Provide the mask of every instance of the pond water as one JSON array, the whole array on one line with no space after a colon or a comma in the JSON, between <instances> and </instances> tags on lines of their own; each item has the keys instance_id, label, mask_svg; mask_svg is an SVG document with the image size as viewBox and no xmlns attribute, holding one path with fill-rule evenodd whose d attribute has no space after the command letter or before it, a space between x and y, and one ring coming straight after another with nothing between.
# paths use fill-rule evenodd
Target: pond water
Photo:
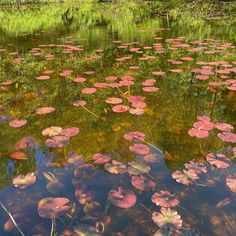
<instances>
[{"instance_id":1,"label":"pond water","mask_svg":"<svg viewBox=\"0 0 236 236\"><path fill-rule=\"evenodd\" d=\"M236 155L235 145L236 141L236 54L232 33L236 29L233 25L209 21L188 16L176 17L162 17L151 14L148 7L127 8L113 5L88 5L42 6L35 8L10 9L6 8L0 11L0 177L0 198L2 206L0 213L0 235L141 235L236 235L236 167L234 159ZM9 219L9 215L14 217L18 230ZM19 174L30 174L25 178Z\"/></svg>"}]
</instances>

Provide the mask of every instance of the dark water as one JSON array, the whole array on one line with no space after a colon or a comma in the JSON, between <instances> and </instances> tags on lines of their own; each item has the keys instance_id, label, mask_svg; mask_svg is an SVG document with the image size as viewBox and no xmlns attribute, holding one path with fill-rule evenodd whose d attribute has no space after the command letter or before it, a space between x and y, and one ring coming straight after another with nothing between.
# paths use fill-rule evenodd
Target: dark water
<instances>
[{"instance_id":1,"label":"dark water","mask_svg":"<svg viewBox=\"0 0 236 236\"><path fill-rule=\"evenodd\" d=\"M75 213L56 219L55 231L60 235L65 228L83 224L102 226L102 235L153 235L159 228L152 222L152 212L160 212L160 207L154 205L150 200L153 193L163 190L173 191L180 202L174 209L180 214L183 222L181 235L236 235L236 210L235 193L230 191L225 182L226 177L236 171L233 159L228 169L218 169L206 163L205 157L209 153L222 152L232 159L234 142L224 142L218 138L216 129L210 131L209 137L202 139L188 136L188 132L197 120L197 116L209 116L212 122L221 122L236 126L236 92L224 86L215 88L207 84L213 81L235 80L235 73L211 75L208 80L197 80L191 69L203 66L211 66L208 62L226 61L234 70L236 61L234 43L231 37L234 26L228 25L223 28L214 22L189 17L171 18L152 16L147 9L137 8L129 11L108 5L96 5L95 10L88 6L44 7L30 10L22 9L19 13L9 9L1 9L0 38L0 82L13 81L10 85L2 84L0 88L0 177L0 199L12 215L23 211L25 215L15 218L25 235L50 235L51 220L39 217L37 208L39 200L48 197L61 197L68 198L76 209ZM133 131L143 132L151 153L156 155L156 163L146 162L151 168L150 174L154 179L156 186L153 190L142 192L131 185L129 174L115 175L108 172L103 165L95 164L91 157L97 153L109 153L113 159L126 163L134 160L143 163L144 155L136 155L128 149L132 142L123 139L124 134ZM73 173L76 165L67 167L67 161L73 151L83 156L84 162L92 164L96 167L96 175L83 181L93 189L93 199L101 204L93 213L83 213L84 205L78 203L74 193L76 184L72 185ZM177 169L183 169L185 163L193 159L206 164L208 172L201 175L199 180L188 186L177 183L170 175ZM78 127L80 131L78 135L70 138L69 144L61 148L46 147L46 138L41 132L49 126L58 126L63 128ZM108 97L120 97L125 105L130 105L126 98L132 95L145 97L146 106L142 115L136 115L128 112L116 113L112 111L112 105L105 102ZM133 190L137 197L137 203L130 209L121 209L109 204L107 197L109 191L120 186ZM80 91L85 87L95 87L97 82L106 82L107 76L117 76L118 83L121 76L133 76L135 85L130 86L98 88L95 94L84 94ZM15 143L25 136L33 136L38 144L31 150L22 150L27 156L28 160L12 160L9 155L15 152ZM34 171L37 177L36 183L26 189L15 188L12 183L13 178L20 174L26 174ZM1 208L0 215L0 235L19 235L18 230L7 232L3 227L9 216ZM149 93L142 91L142 83L147 79L155 79L155 86L159 88L158 92ZM26 119L28 124L19 128L8 126L9 120ZM35 110L40 107L53 107L56 111L45 115L36 115ZM41 81L36 79L49 69L54 71L48 80ZM47 187L50 182L45 176L45 172L56 178L57 187ZM85 108L72 106L76 100L86 100ZM91 217L97 212L111 218L109 223L102 218ZM75 77L83 77L87 79L83 84L74 82ZM66 70L72 70L71 74L64 77L58 74ZM153 71L163 71L167 73L162 76L152 75ZM200 52L192 52L188 49L204 47ZM182 57L191 57L194 61L184 61ZM54 55L52 60L45 60L46 55ZM172 69L183 69L179 73L171 72ZM67 49L73 45L82 50ZM181 64L173 64L170 60L184 62ZM212 66L212 71L225 68ZM146 56L154 56L149 60L141 60ZM13 60L17 58L24 58L20 63ZM119 61L123 56L128 59ZM85 73L92 70L93 74ZM177 47L173 40L177 40ZM179 44L186 44L182 48Z\"/></svg>"}]
</instances>

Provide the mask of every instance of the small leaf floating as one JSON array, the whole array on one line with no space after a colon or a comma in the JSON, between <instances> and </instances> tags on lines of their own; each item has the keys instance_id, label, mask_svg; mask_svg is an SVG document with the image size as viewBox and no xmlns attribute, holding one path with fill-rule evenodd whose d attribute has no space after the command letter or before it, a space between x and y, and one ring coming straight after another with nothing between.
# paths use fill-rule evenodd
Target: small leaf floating
<instances>
[{"instance_id":1,"label":"small leaf floating","mask_svg":"<svg viewBox=\"0 0 236 236\"><path fill-rule=\"evenodd\" d=\"M74 102L73 105L76 106L85 106L87 102L83 100L78 100Z\"/></svg>"},{"instance_id":2,"label":"small leaf floating","mask_svg":"<svg viewBox=\"0 0 236 236\"><path fill-rule=\"evenodd\" d=\"M78 133L79 135L80 129L76 127L70 127L72 128L67 128L62 130L61 135L67 136L68 137L72 137L77 135Z\"/></svg>"},{"instance_id":3,"label":"small leaf floating","mask_svg":"<svg viewBox=\"0 0 236 236\"><path fill-rule=\"evenodd\" d=\"M142 191L147 191L152 189L155 188L156 184L153 180L152 176L146 175L141 174L141 175L132 176L131 181L132 185L136 188Z\"/></svg>"},{"instance_id":4,"label":"small leaf floating","mask_svg":"<svg viewBox=\"0 0 236 236\"><path fill-rule=\"evenodd\" d=\"M226 185L229 187L232 192L236 193L236 176L234 175L228 175L226 179Z\"/></svg>"},{"instance_id":5,"label":"small leaf floating","mask_svg":"<svg viewBox=\"0 0 236 236\"><path fill-rule=\"evenodd\" d=\"M40 200L38 204L38 212L41 218L58 218L67 213L70 209L71 208L69 204L70 203L69 199L65 198L45 198L41 200Z\"/></svg>"},{"instance_id":6,"label":"small leaf floating","mask_svg":"<svg viewBox=\"0 0 236 236\"><path fill-rule=\"evenodd\" d=\"M95 93L97 89L95 88L83 88L81 92L84 94L91 94Z\"/></svg>"},{"instance_id":7,"label":"small leaf floating","mask_svg":"<svg viewBox=\"0 0 236 236\"><path fill-rule=\"evenodd\" d=\"M74 171L74 176L77 178L82 179L80 178L84 179L88 179L91 178L95 175L96 171L95 167L93 165L89 164L84 164L82 165L77 167Z\"/></svg>"},{"instance_id":8,"label":"small leaf floating","mask_svg":"<svg viewBox=\"0 0 236 236\"><path fill-rule=\"evenodd\" d=\"M151 168L143 162L139 161L133 161L128 163L128 167L127 172L132 175L146 174L150 172Z\"/></svg>"},{"instance_id":9,"label":"small leaf floating","mask_svg":"<svg viewBox=\"0 0 236 236\"><path fill-rule=\"evenodd\" d=\"M132 131L134 132L129 132L125 134L124 135L124 139L131 141L138 141L136 140L144 141L145 137L145 134L142 133L137 131Z\"/></svg>"},{"instance_id":10,"label":"small leaf floating","mask_svg":"<svg viewBox=\"0 0 236 236\"><path fill-rule=\"evenodd\" d=\"M179 229L182 227L182 221L181 216L176 212L178 211L170 210L172 209L162 207L159 214L159 212L153 212L152 217L153 220L156 225L161 228Z\"/></svg>"},{"instance_id":11,"label":"small leaf floating","mask_svg":"<svg viewBox=\"0 0 236 236\"><path fill-rule=\"evenodd\" d=\"M136 153L134 154L143 155L148 154L150 152L150 148L146 145L142 144L137 144L137 143L129 147L129 149L130 151Z\"/></svg>"},{"instance_id":12,"label":"small leaf floating","mask_svg":"<svg viewBox=\"0 0 236 236\"><path fill-rule=\"evenodd\" d=\"M206 158L207 162L211 164L213 166L217 168L221 168L224 169L229 167L231 163L229 158L228 158L223 154L217 154L219 153L215 154L211 153L206 156Z\"/></svg>"},{"instance_id":13,"label":"small leaf floating","mask_svg":"<svg viewBox=\"0 0 236 236\"><path fill-rule=\"evenodd\" d=\"M158 206L168 208L174 207L178 205L179 204L179 200L176 198L174 194L168 191L160 190L162 191L157 192L153 194L151 199L153 203L157 205Z\"/></svg>"},{"instance_id":14,"label":"small leaf floating","mask_svg":"<svg viewBox=\"0 0 236 236\"><path fill-rule=\"evenodd\" d=\"M126 112L129 111L130 108L128 106L124 105L117 105L112 108L113 112L120 113Z\"/></svg>"},{"instance_id":15,"label":"small leaf floating","mask_svg":"<svg viewBox=\"0 0 236 236\"><path fill-rule=\"evenodd\" d=\"M219 133L218 136L222 141L232 143L236 143L236 134L229 132L222 132L224 133Z\"/></svg>"},{"instance_id":16,"label":"small leaf floating","mask_svg":"<svg viewBox=\"0 0 236 236\"><path fill-rule=\"evenodd\" d=\"M32 185L36 182L36 175L33 173L29 173L26 175L21 174L14 178L13 181L13 185L17 188L24 189Z\"/></svg>"},{"instance_id":17,"label":"small leaf floating","mask_svg":"<svg viewBox=\"0 0 236 236\"><path fill-rule=\"evenodd\" d=\"M19 120L13 120L9 122L9 126L15 128L19 128L26 125L27 124L27 120L23 119Z\"/></svg>"},{"instance_id":18,"label":"small leaf floating","mask_svg":"<svg viewBox=\"0 0 236 236\"><path fill-rule=\"evenodd\" d=\"M192 170L186 170L180 171L182 170L177 170L172 173L172 177L176 180L176 182L186 185L194 184L192 183L197 180L198 178L199 180L199 176Z\"/></svg>"},{"instance_id":19,"label":"small leaf floating","mask_svg":"<svg viewBox=\"0 0 236 236\"><path fill-rule=\"evenodd\" d=\"M114 160L112 160L112 163L106 163L105 165L105 169L111 173L114 174L123 174L127 172L127 168L126 165L118 161Z\"/></svg>"},{"instance_id":20,"label":"small leaf floating","mask_svg":"<svg viewBox=\"0 0 236 236\"><path fill-rule=\"evenodd\" d=\"M194 161L190 161L190 162L185 164L185 166L187 170L191 170L198 174L206 173L207 172L207 168L205 164L198 162Z\"/></svg>"},{"instance_id":21,"label":"small leaf floating","mask_svg":"<svg viewBox=\"0 0 236 236\"><path fill-rule=\"evenodd\" d=\"M115 190L111 190L108 195L108 200L114 205L120 208L129 208L135 205L137 200L137 199L135 195L131 190L123 188L124 187L119 187L117 191Z\"/></svg>"},{"instance_id":22,"label":"small leaf floating","mask_svg":"<svg viewBox=\"0 0 236 236\"><path fill-rule=\"evenodd\" d=\"M110 97L106 99L105 102L109 104L118 104L122 103L122 99L114 97Z\"/></svg>"},{"instance_id":23,"label":"small leaf floating","mask_svg":"<svg viewBox=\"0 0 236 236\"><path fill-rule=\"evenodd\" d=\"M42 133L43 136L48 136L50 137L60 135L62 131L62 128L57 126L52 126L50 127L49 127L43 130Z\"/></svg>"},{"instance_id":24,"label":"small leaf floating","mask_svg":"<svg viewBox=\"0 0 236 236\"><path fill-rule=\"evenodd\" d=\"M15 150L30 150L34 149L34 148L36 145L36 139L34 137L28 136L26 137L24 137L17 141L15 145Z\"/></svg>"},{"instance_id":25,"label":"small leaf floating","mask_svg":"<svg viewBox=\"0 0 236 236\"><path fill-rule=\"evenodd\" d=\"M20 151L12 153L11 152L10 157L11 159L20 160L27 160L28 159L27 155L23 152L18 152Z\"/></svg>"},{"instance_id":26,"label":"small leaf floating","mask_svg":"<svg viewBox=\"0 0 236 236\"><path fill-rule=\"evenodd\" d=\"M51 107L41 107L36 109L35 113L39 115L43 115L51 113L55 111L55 108Z\"/></svg>"},{"instance_id":27,"label":"small leaf floating","mask_svg":"<svg viewBox=\"0 0 236 236\"><path fill-rule=\"evenodd\" d=\"M46 141L46 145L49 147L58 148L63 147L69 144L69 138L65 136L54 136L50 139L47 139Z\"/></svg>"},{"instance_id":28,"label":"small leaf floating","mask_svg":"<svg viewBox=\"0 0 236 236\"><path fill-rule=\"evenodd\" d=\"M96 153L98 154L95 154L92 158L94 161L94 163L99 164L104 164L110 161L111 160L111 156L108 154Z\"/></svg>"}]
</instances>

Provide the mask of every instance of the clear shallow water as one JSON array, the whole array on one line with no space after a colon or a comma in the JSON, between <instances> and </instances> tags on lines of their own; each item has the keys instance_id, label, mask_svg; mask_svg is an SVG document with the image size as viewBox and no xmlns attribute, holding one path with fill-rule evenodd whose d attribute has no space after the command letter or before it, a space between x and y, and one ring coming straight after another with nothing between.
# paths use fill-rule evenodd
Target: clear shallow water
<instances>
[{"instance_id":1,"label":"clear shallow water","mask_svg":"<svg viewBox=\"0 0 236 236\"><path fill-rule=\"evenodd\" d=\"M207 83L214 81L223 81L236 78L234 73L224 74L225 78L219 78L223 74L212 75L205 81L196 79L191 69L209 65L201 65L200 61L209 62L226 61L235 68L235 50L229 33L233 26L229 26L223 30L215 23L199 20L194 21L153 17L146 10L125 12L106 5L99 5L96 11L81 6L72 8L64 7L56 7L48 16L48 9L42 8L21 11L22 22L14 20L14 12L9 20L9 28L2 19L0 43L2 49L0 65L1 82L12 81L10 85L2 84L0 93L1 101L1 132L0 147L1 201L12 214L23 211L28 213L18 219L20 227L26 235L50 235L51 220L42 218L38 214L38 202L45 197L66 197L77 207L72 220L67 216L56 220L56 230L59 236L65 227L86 224L93 225L105 219L91 217L92 213L84 214L83 209L84 205L78 203L74 193L77 185L72 183L73 172L77 165L64 168L72 151L82 155L85 161L96 166L96 175L83 181L92 187L94 200L100 203L100 207L95 211L110 217L110 222L104 221L105 228L104 235L114 235L118 232L128 235L153 235L159 229L152 221L152 212L159 212L160 208L151 202L151 195L161 190L168 190L175 193L180 202L174 209L181 215L184 229L190 228L204 235L235 235L235 195L225 184L225 178L236 170L233 159L230 167L226 169L217 169L207 164L208 172L201 175L199 180L189 186L177 183L171 176L176 169L183 169L185 163L193 159L205 163L205 158L208 153L222 151L233 158L232 147L236 146L231 142L224 142L218 138L216 129L212 130L207 138L199 139L189 136L188 132L199 115L209 116L213 122L224 122L236 126L235 103L236 93L225 86L215 89ZM136 159L143 162L144 155L136 155L128 149L132 142L123 139L124 133L138 131L144 133L151 153L156 154L156 163L145 162L151 169L150 174L154 179L156 186L154 190L142 192L134 188L131 184L129 174L117 175L111 174L101 165L95 164L91 157L97 153L110 153L113 159L126 163ZM51 148L44 144L48 138L42 135L42 131L49 126L59 126L63 128L77 127L81 130L78 135L70 138L69 144L62 148ZM112 111L113 105L104 102L109 97L122 98L124 105L131 105L126 98L132 95L145 97L146 106L142 115L136 115L128 112L116 113ZM109 191L120 186L133 190L137 197L137 203L131 208L123 210L109 204L107 197ZM109 76L117 76L119 83L121 76L133 76L135 85L116 88L98 88L95 94L82 94L83 87L95 87L97 82L112 82L105 80ZM30 151L23 151L30 158L26 160L12 160L9 155L15 152L15 145L18 140L27 136L33 136L37 141L36 147ZM15 188L12 184L12 179L20 173L36 172L37 182L25 190ZM144 92L142 83L147 79L155 79L155 86L160 89L156 92L150 93ZM6 232L3 227L8 218L7 214L1 210L1 231L3 235L18 235L16 231ZM8 126L9 121L16 119L27 119L27 124L19 129ZM49 171L61 183L55 187L46 187L50 181L43 174ZM35 115L35 109L45 106L56 108L54 112L44 115ZM36 80L46 69L53 70L49 80ZM77 99L87 101L85 108L72 106ZM187 50L199 47L199 40L205 48L200 52L193 53ZM38 19L29 24L24 21L30 15L32 20L38 13ZM83 84L72 81L78 77L83 77L87 80ZM153 71L163 71L167 73L162 76L152 75ZM73 70L69 76L58 75L65 70ZM53 60L45 60L46 55L54 55ZM191 57L194 61L184 61L182 57ZM141 60L146 56L155 56L149 60ZM14 58L24 58L21 62L14 62ZM173 64L170 60L184 62L181 64ZM170 69L183 69L178 74ZM1 12L3 18L9 9ZM42 16L52 22L45 23ZM177 46L172 41L178 37ZM188 44L183 49L179 44ZM78 47L71 50L71 45ZM93 74L85 73L92 70ZM211 54L213 50L220 50Z\"/></svg>"}]
</instances>

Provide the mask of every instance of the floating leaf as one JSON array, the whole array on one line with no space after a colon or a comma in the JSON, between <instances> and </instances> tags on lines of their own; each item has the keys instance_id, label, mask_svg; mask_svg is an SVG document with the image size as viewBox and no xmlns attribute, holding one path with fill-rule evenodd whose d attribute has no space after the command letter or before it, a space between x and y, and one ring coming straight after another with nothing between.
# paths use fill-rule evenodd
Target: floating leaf
<instances>
[{"instance_id":1,"label":"floating leaf","mask_svg":"<svg viewBox=\"0 0 236 236\"><path fill-rule=\"evenodd\" d=\"M15 145L15 149L18 151L19 150L30 150L34 149L34 148L36 145L36 139L34 137L28 136L26 137L24 137L17 141Z\"/></svg>"},{"instance_id":2,"label":"floating leaf","mask_svg":"<svg viewBox=\"0 0 236 236\"><path fill-rule=\"evenodd\" d=\"M28 159L27 155L25 153L21 152L18 151L18 152L11 153L10 156L11 159L20 160L24 160Z\"/></svg>"},{"instance_id":3,"label":"floating leaf","mask_svg":"<svg viewBox=\"0 0 236 236\"><path fill-rule=\"evenodd\" d=\"M228 175L226 179L226 183L228 187L229 187L232 192L236 193L236 176L234 175Z\"/></svg>"},{"instance_id":4,"label":"floating leaf","mask_svg":"<svg viewBox=\"0 0 236 236\"><path fill-rule=\"evenodd\" d=\"M115 190L111 190L108 195L108 200L114 205L120 208L129 208L135 205L137 200L136 196L135 195L132 190L126 189L122 188L124 187L119 187L117 191Z\"/></svg>"},{"instance_id":5,"label":"floating leaf","mask_svg":"<svg viewBox=\"0 0 236 236\"><path fill-rule=\"evenodd\" d=\"M159 214L159 212L153 212L152 217L153 220L156 225L161 228L179 229L182 227L182 222L181 217L177 212L177 211L172 210L168 208L164 208L162 207Z\"/></svg>"},{"instance_id":6,"label":"floating leaf","mask_svg":"<svg viewBox=\"0 0 236 236\"><path fill-rule=\"evenodd\" d=\"M133 161L128 163L128 167L127 172L132 175L135 175L146 174L150 172L151 168L143 162L139 161Z\"/></svg>"},{"instance_id":7,"label":"floating leaf","mask_svg":"<svg viewBox=\"0 0 236 236\"><path fill-rule=\"evenodd\" d=\"M125 134L124 135L124 139L131 141L138 141L136 140L144 141L145 137L145 134L142 133L137 131L132 131L134 132L129 132Z\"/></svg>"},{"instance_id":8,"label":"floating leaf","mask_svg":"<svg viewBox=\"0 0 236 236\"><path fill-rule=\"evenodd\" d=\"M228 168L230 165L230 159L228 158L223 154L217 154L219 153L215 154L211 153L206 156L206 160L213 166L217 168Z\"/></svg>"},{"instance_id":9,"label":"floating leaf","mask_svg":"<svg viewBox=\"0 0 236 236\"><path fill-rule=\"evenodd\" d=\"M224 133L219 133L218 136L221 140L225 142L236 143L236 134L229 132L222 132Z\"/></svg>"},{"instance_id":10,"label":"floating leaf","mask_svg":"<svg viewBox=\"0 0 236 236\"><path fill-rule=\"evenodd\" d=\"M41 200L40 200L38 204L38 212L40 216L40 217L47 218L58 218L65 214L70 210L70 206L69 203L70 203L69 199L65 198L45 198Z\"/></svg>"},{"instance_id":11,"label":"floating leaf","mask_svg":"<svg viewBox=\"0 0 236 236\"><path fill-rule=\"evenodd\" d=\"M43 136L48 136L50 137L60 135L62 131L62 128L60 127L54 126L50 126L52 127L49 127L43 130L42 133Z\"/></svg>"},{"instance_id":12,"label":"floating leaf","mask_svg":"<svg viewBox=\"0 0 236 236\"><path fill-rule=\"evenodd\" d=\"M72 137L77 135L80 131L80 129L76 127L70 127L72 128L67 128L62 130L61 135L67 136L68 137Z\"/></svg>"},{"instance_id":13,"label":"floating leaf","mask_svg":"<svg viewBox=\"0 0 236 236\"><path fill-rule=\"evenodd\" d=\"M194 161L190 161L190 162L185 164L185 166L187 170L191 170L198 174L206 173L207 172L207 168L205 164L198 162Z\"/></svg>"},{"instance_id":14,"label":"floating leaf","mask_svg":"<svg viewBox=\"0 0 236 236\"><path fill-rule=\"evenodd\" d=\"M77 167L74 171L74 176L80 179L80 178L87 179L91 178L95 175L96 171L95 167L93 165L89 164L84 164L82 165Z\"/></svg>"},{"instance_id":15,"label":"floating leaf","mask_svg":"<svg viewBox=\"0 0 236 236\"><path fill-rule=\"evenodd\" d=\"M19 120L13 120L9 122L9 126L10 126L14 128L18 128L26 125L27 124L27 120L23 119Z\"/></svg>"},{"instance_id":16,"label":"floating leaf","mask_svg":"<svg viewBox=\"0 0 236 236\"><path fill-rule=\"evenodd\" d=\"M36 175L33 173L29 173L26 175L21 174L17 176L13 179L13 185L17 188L24 189L32 185L36 182Z\"/></svg>"},{"instance_id":17,"label":"floating leaf","mask_svg":"<svg viewBox=\"0 0 236 236\"><path fill-rule=\"evenodd\" d=\"M76 187L75 192L75 196L79 203L83 205L87 202L88 202L92 201L93 197L93 191L91 186L85 183L79 183L81 184L77 184Z\"/></svg>"},{"instance_id":18,"label":"floating leaf","mask_svg":"<svg viewBox=\"0 0 236 236\"><path fill-rule=\"evenodd\" d=\"M126 165L118 161L114 160L112 160L112 164L110 163L106 163L105 166L106 170L113 174L122 174L126 173L127 169Z\"/></svg>"},{"instance_id":19,"label":"floating leaf","mask_svg":"<svg viewBox=\"0 0 236 236\"><path fill-rule=\"evenodd\" d=\"M41 108L37 108L35 112L36 114L41 115L47 114L51 113L55 111L55 108L51 107L39 107Z\"/></svg>"},{"instance_id":20,"label":"floating leaf","mask_svg":"<svg viewBox=\"0 0 236 236\"><path fill-rule=\"evenodd\" d=\"M99 164L104 164L110 161L111 160L111 156L108 154L96 153L98 154L95 154L92 158L94 161L94 163Z\"/></svg>"},{"instance_id":21,"label":"floating leaf","mask_svg":"<svg viewBox=\"0 0 236 236\"><path fill-rule=\"evenodd\" d=\"M162 191L157 192L154 194L153 194L151 199L153 203L157 205L158 206L169 208L174 207L179 204L179 200L176 198L174 194L168 191L160 190Z\"/></svg>"},{"instance_id":22,"label":"floating leaf","mask_svg":"<svg viewBox=\"0 0 236 236\"><path fill-rule=\"evenodd\" d=\"M50 139L47 139L46 141L46 145L49 147L58 148L63 147L69 144L69 138L65 136L54 136Z\"/></svg>"},{"instance_id":23,"label":"floating leaf","mask_svg":"<svg viewBox=\"0 0 236 236\"><path fill-rule=\"evenodd\" d=\"M146 175L141 174L141 175L132 176L131 181L132 185L136 188L143 191L147 191L152 189L155 188L156 184L153 180L152 176Z\"/></svg>"},{"instance_id":24,"label":"floating leaf","mask_svg":"<svg viewBox=\"0 0 236 236\"><path fill-rule=\"evenodd\" d=\"M146 145L142 144L135 144L129 147L129 149L130 151L136 153L134 154L143 155L148 154L150 152L150 148Z\"/></svg>"},{"instance_id":25,"label":"floating leaf","mask_svg":"<svg viewBox=\"0 0 236 236\"><path fill-rule=\"evenodd\" d=\"M176 182L186 185L190 185L191 184L198 179L199 179L199 176L192 170L186 170L180 171L182 170L177 170L172 173L172 177L176 180Z\"/></svg>"}]
</instances>

